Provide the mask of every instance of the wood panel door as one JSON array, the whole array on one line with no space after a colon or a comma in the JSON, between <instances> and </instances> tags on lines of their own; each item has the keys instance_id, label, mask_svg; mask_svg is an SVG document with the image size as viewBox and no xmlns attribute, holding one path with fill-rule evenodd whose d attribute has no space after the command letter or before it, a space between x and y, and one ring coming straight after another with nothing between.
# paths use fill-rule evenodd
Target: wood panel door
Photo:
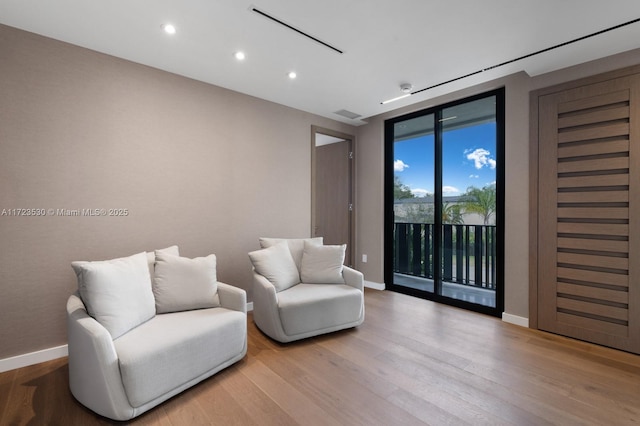
<instances>
[{"instance_id":1,"label":"wood panel door","mask_svg":"<svg viewBox=\"0 0 640 426\"><path fill-rule=\"evenodd\" d=\"M640 124L640 79L634 75L542 96L539 100L538 121L539 150L538 159L538 325L540 329L629 351L640 353L640 204L640 166L639 162Z\"/></svg>"}]
</instances>

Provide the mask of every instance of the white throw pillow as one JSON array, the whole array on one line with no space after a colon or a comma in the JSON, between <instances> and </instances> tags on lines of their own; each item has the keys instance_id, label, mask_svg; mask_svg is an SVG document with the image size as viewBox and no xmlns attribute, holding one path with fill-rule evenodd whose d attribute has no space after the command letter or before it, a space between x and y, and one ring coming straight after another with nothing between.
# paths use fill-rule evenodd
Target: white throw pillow
<instances>
[{"instance_id":1,"label":"white throw pillow","mask_svg":"<svg viewBox=\"0 0 640 426\"><path fill-rule=\"evenodd\" d=\"M321 245L323 244L323 237L303 238L293 238L289 239L279 238L269 238L263 237L259 239L261 248L267 248L282 242L286 242L290 251L297 269L300 273L302 254L303 256L304 245L306 241L312 244Z\"/></svg>"},{"instance_id":2,"label":"white throw pillow","mask_svg":"<svg viewBox=\"0 0 640 426\"><path fill-rule=\"evenodd\" d=\"M153 293L155 297L156 313L164 313L216 307L220 306L219 297L217 293L217 283L216 256L212 254L208 256L191 259L156 251L155 276L153 283Z\"/></svg>"},{"instance_id":3,"label":"white throw pillow","mask_svg":"<svg viewBox=\"0 0 640 426\"><path fill-rule=\"evenodd\" d=\"M146 252L151 279L152 283L155 275L155 252ZM179 256L179 249L177 245L174 245L163 249L156 250L156 251L177 256Z\"/></svg>"},{"instance_id":4,"label":"white throw pillow","mask_svg":"<svg viewBox=\"0 0 640 426\"><path fill-rule=\"evenodd\" d=\"M114 339L154 317L155 313L155 303L152 290L146 253L142 252L133 256L104 261L87 262L83 261L72 262L72 266L77 276L79 293L90 315L106 328Z\"/></svg>"},{"instance_id":5,"label":"white throw pillow","mask_svg":"<svg viewBox=\"0 0 640 426\"><path fill-rule=\"evenodd\" d=\"M250 259L257 273L267 278L274 286L277 292L285 290L299 283L300 279L299 273L287 244L284 241L267 248L251 252L249 254Z\"/></svg>"},{"instance_id":6,"label":"white throw pillow","mask_svg":"<svg viewBox=\"0 0 640 426\"><path fill-rule=\"evenodd\" d=\"M346 244L340 245L323 245L319 246L311 243L305 243L301 264L301 282L308 284L345 284L342 272L346 249Z\"/></svg>"}]
</instances>

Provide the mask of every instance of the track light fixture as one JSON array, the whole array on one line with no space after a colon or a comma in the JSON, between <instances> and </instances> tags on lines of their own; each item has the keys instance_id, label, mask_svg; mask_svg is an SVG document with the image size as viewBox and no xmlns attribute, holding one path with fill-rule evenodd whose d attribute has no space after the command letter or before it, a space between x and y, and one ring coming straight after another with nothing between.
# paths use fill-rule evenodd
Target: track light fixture
<instances>
[{"instance_id":1,"label":"track light fixture","mask_svg":"<svg viewBox=\"0 0 640 426\"><path fill-rule=\"evenodd\" d=\"M400 85L400 89L404 94L400 96L381 102L381 104L385 104L393 102L407 97L411 95L411 91L413 87L410 83L404 83Z\"/></svg>"}]
</instances>

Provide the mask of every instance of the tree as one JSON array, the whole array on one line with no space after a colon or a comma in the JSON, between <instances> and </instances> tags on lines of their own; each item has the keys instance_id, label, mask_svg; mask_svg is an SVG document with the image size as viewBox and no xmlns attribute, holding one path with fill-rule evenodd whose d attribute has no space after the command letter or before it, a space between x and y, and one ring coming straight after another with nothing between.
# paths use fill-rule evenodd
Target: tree
<instances>
[{"instance_id":1,"label":"tree","mask_svg":"<svg viewBox=\"0 0 640 426\"><path fill-rule=\"evenodd\" d=\"M491 185L488 185L480 189L473 186L469 187L463 197L463 208L466 213L476 213L483 217L484 225L489 225L491 221L491 216L495 214L496 210L496 190L495 183Z\"/></svg>"},{"instance_id":2,"label":"tree","mask_svg":"<svg viewBox=\"0 0 640 426\"><path fill-rule=\"evenodd\" d=\"M464 223L460 204L447 203L442 204L442 223L449 224L460 225Z\"/></svg>"},{"instance_id":3,"label":"tree","mask_svg":"<svg viewBox=\"0 0 640 426\"><path fill-rule=\"evenodd\" d=\"M412 193L410 188L401 182L399 176L394 175L394 199L396 200L412 198L415 198L415 195Z\"/></svg>"}]
</instances>

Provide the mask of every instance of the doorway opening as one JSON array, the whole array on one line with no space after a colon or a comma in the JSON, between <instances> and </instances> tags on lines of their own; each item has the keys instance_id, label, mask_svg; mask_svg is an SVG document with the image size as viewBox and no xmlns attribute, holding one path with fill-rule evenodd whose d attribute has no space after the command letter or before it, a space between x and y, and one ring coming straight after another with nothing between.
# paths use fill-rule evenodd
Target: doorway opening
<instances>
[{"instance_id":1,"label":"doorway opening","mask_svg":"<svg viewBox=\"0 0 640 426\"><path fill-rule=\"evenodd\" d=\"M316 126L312 126L311 148L312 156L312 162L311 233L312 237L323 237L324 244L330 245L346 244L345 265L353 266L355 256L354 219L355 215L354 190L354 136Z\"/></svg>"}]
</instances>

